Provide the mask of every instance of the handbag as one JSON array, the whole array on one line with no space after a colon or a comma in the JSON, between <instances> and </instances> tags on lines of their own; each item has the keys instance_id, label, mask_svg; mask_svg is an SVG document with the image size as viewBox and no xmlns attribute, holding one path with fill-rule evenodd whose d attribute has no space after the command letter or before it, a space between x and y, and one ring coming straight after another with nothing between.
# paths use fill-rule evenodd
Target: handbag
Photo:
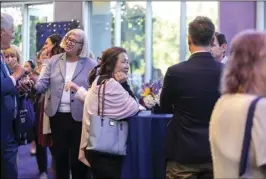
<instances>
[{"instance_id":1,"label":"handbag","mask_svg":"<svg viewBox=\"0 0 266 179\"><path fill-rule=\"evenodd\" d=\"M256 107L256 105L258 102L262 97L257 97L257 98L253 100L249 108L249 109L246 122L245 131L243 140L241 156L240 160L239 173L239 178L243 178L242 176L244 175L247 167L247 165L249 153L252 132L253 120Z\"/></svg>"},{"instance_id":2,"label":"handbag","mask_svg":"<svg viewBox=\"0 0 266 179\"><path fill-rule=\"evenodd\" d=\"M15 123L16 128L15 132L16 140L18 141L19 145L23 145L27 144L27 139L28 141L29 136L33 136L33 127L35 118L35 114L32 102L31 101L26 94L24 94L18 98L18 112Z\"/></svg>"},{"instance_id":3,"label":"handbag","mask_svg":"<svg viewBox=\"0 0 266 179\"><path fill-rule=\"evenodd\" d=\"M128 125L127 121L114 119L104 116L104 107L105 89L107 80L103 80L103 81L100 85L98 93L98 111L97 115L91 115L90 121L89 132L88 144L87 148L88 150L92 150L104 153L107 153L115 155L126 155L127 140L128 132ZM100 93L103 85L102 100L100 100ZM100 104L102 104L102 110L100 110Z\"/></svg>"}]
</instances>

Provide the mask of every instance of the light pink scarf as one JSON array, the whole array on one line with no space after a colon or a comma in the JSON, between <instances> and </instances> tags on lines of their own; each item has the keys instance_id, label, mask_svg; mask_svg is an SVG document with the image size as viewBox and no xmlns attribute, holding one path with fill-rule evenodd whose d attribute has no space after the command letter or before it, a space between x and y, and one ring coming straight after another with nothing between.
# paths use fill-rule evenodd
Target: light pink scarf
<instances>
[{"instance_id":1,"label":"light pink scarf","mask_svg":"<svg viewBox=\"0 0 266 179\"><path fill-rule=\"evenodd\" d=\"M104 116L111 117L109 118L123 119L131 116L137 113L139 109L139 106L136 100L132 98L126 90L122 87L120 83L115 80L116 79L110 78L106 83L104 107ZM98 109L98 99L99 85L96 85L98 78L93 82L92 86L88 92L86 97L87 103L86 105L88 114L91 115L97 115ZM103 87L102 88L100 94L100 101L102 101ZM100 110L102 108L102 104L101 106Z\"/></svg>"}]
</instances>

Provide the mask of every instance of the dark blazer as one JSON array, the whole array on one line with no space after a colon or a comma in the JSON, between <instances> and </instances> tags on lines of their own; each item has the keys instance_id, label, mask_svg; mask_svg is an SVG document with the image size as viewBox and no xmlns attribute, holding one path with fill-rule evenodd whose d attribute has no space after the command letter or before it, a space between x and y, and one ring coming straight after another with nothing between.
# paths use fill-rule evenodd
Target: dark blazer
<instances>
[{"instance_id":1,"label":"dark blazer","mask_svg":"<svg viewBox=\"0 0 266 179\"><path fill-rule=\"evenodd\" d=\"M192 55L188 60L172 66L168 68L164 81L164 83L160 99L160 105L163 111L167 113L174 113L173 118L169 123L167 127L166 142L166 159L169 160L175 161L182 164L198 164L211 162L211 155L209 141L209 123L211 114L214 106L217 100L220 96L219 90L220 78L223 67L222 63L216 61L209 52L199 52Z\"/></svg>"},{"instance_id":2,"label":"dark blazer","mask_svg":"<svg viewBox=\"0 0 266 179\"><path fill-rule=\"evenodd\" d=\"M14 121L15 99L17 92L16 88L13 83L11 79L7 73L3 64L0 61L1 65L1 85L0 83L1 89L1 112L0 110L1 116L1 148L4 148L7 143L12 142L15 140L14 131L14 125L13 127Z\"/></svg>"}]
</instances>

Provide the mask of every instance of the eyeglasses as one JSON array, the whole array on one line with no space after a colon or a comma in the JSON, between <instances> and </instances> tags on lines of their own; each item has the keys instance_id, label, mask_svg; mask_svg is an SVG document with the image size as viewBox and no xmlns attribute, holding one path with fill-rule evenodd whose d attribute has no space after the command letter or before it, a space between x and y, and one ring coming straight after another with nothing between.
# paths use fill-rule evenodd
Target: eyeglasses
<instances>
[{"instance_id":1,"label":"eyeglasses","mask_svg":"<svg viewBox=\"0 0 266 179\"><path fill-rule=\"evenodd\" d=\"M83 44L83 42L79 42L74 39L72 39L68 37L67 36L66 41L70 42L70 44L74 46L74 45L79 44Z\"/></svg>"}]
</instances>

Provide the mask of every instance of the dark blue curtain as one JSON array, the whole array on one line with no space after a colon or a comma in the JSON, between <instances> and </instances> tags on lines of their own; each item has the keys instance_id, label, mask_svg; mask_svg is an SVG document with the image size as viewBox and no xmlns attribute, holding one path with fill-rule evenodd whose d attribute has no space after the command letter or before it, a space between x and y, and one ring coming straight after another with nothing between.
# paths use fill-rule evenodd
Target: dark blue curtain
<instances>
[{"instance_id":1,"label":"dark blue curtain","mask_svg":"<svg viewBox=\"0 0 266 179\"><path fill-rule=\"evenodd\" d=\"M48 23L38 23L36 26L36 46L37 52L42 48L44 44L46 39L51 35L56 33L57 34L61 35L63 37L66 33L72 29L79 28L80 26L80 25L79 21L75 20L73 20L69 21L54 22Z\"/></svg>"}]
</instances>

